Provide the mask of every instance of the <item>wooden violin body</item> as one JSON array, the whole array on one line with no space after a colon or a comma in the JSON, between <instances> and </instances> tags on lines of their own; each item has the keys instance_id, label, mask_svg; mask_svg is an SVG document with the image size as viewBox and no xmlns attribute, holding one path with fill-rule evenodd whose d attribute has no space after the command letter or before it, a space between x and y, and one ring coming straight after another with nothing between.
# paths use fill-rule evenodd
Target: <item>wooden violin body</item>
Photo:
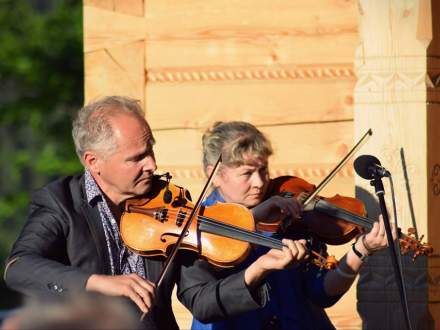
<instances>
[{"instance_id":1,"label":"wooden violin body","mask_svg":"<svg viewBox=\"0 0 440 330\"><path fill-rule=\"evenodd\" d=\"M359 200L354 198L337 195L329 198L323 197L318 197L312 202L310 207L306 206L303 218L301 220L293 221L291 226L287 229L290 231L311 233L323 242L332 245L339 245L347 243L364 230L360 225L354 224L332 215L321 212L315 212L314 207L315 203L320 200L339 208L361 216L366 216L366 210L364 204ZM271 180L267 194L269 196L280 194L299 199L306 196L314 191L315 186L298 177L282 176ZM258 228L264 228L259 225Z\"/></svg>"},{"instance_id":2,"label":"wooden violin body","mask_svg":"<svg viewBox=\"0 0 440 330\"><path fill-rule=\"evenodd\" d=\"M305 235L313 235L325 243L333 245L345 244L359 234L367 230L371 229L375 221L366 217L366 210L362 201L358 199L339 195L338 194L330 198L318 196L304 208L304 214L302 219L294 219L288 227L284 229L284 235L288 237L301 231ZM297 198L301 201L305 195L306 196L314 191L315 186L300 178L291 176L282 176L271 180L268 190L266 198L276 194L286 195L286 197ZM432 246L427 243L422 243L423 236L419 239L416 238L413 228L409 228L407 236L399 231L399 239L402 255L410 251L414 252L413 259L421 255L431 256L433 252ZM274 223L261 223L257 224L257 229L275 232L279 229L281 222Z\"/></svg>"},{"instance_id":3,"label":"wooden violin body","mask_svg":"<svg viewBox=\"0 0 440 330\"><path fill-rule=\"evenodd\" d=\"M187 190L172 184L167 185L166 181L156 181L153 191L143 198L127 200L120 224L121 237L125 244L131 249L144 256L167 256L170 249L177 240L187 219L193 207L187 198ZM251 247L249 243L207 232L214 228L221 228L223 224L251 231L255 230L254 220L251 212L245 207L237 204L219 203L209 207L201 207L197 215L198 221L193 221L183 240L180 248L195 251L205 258L211 263L220 267L231 267L244 260L250 252ZM171 192L172 198L169 203L165 203L164 195L167 190Z\"/></svg>"}]
</instances>

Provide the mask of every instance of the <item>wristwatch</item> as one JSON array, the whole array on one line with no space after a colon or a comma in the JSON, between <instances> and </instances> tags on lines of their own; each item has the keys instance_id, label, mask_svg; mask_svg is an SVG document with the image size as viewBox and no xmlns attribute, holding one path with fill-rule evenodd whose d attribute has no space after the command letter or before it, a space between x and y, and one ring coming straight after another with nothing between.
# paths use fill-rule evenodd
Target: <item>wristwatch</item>
<instances>
[{"instance_id":1,"label":"wristwatch","mask_svg":"<svg viewBox=\"0 0 440 330\"><path fill-rule=\"evenodd\" d=\"M363 261L367 259L368 255L365 255L360 252L355 246L355 245L359 238L352 244L352 249L355 254L359 257L361 261Z\"/></svg>"}]
</instances>

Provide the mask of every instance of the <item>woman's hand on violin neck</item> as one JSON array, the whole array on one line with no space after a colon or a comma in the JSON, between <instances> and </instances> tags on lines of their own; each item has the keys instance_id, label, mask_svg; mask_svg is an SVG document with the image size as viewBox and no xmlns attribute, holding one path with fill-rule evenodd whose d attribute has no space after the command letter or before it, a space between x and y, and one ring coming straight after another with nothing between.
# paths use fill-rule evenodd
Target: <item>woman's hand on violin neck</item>
<instances>
[{"instance_id":1,"label":"woman's hand on violin neck","mask_svg":"<svg viewBox=\"0 0 440 330\"><path fill-rule=\"evenodd\" d=\"M375 251L380 250L388 246L388 242L386 234L385 227L382 215L379 216L379 221L374 223L372 228L370 232L365 235L361 240L369 255L370 254ZM392 234L393 236L393 240L395 240L397 236L397 233L395 225L393 222L390 222Z\"/></svg>"},{"instance_id":2,"label":"woman's hand on violin neck","mask_svg":"<svg viewBox=\"0 0 440 330\"><path fill-rule=\"evenodd\" d=\"M364 257L370 255L375 251L385 248L388 244L385 228L382 216L380 216L379 221L374 223L370 232L366 234L363 234L357 238L352 247L348 252L341 260L338 269L328 272L325 278L324 286L327 294L331 296L345 293L349 289L360 269L364 261ZM393 240L397 237L396 228L393 222L391 226L393 236Z\"/></svg>"},{"instance_id":3,"label":"woman's hand on violin neck","mask_svg":"<svg viewBox=\"0 0 440 330\"><path fill-rule=\"evenodd\" d=\"M245 270L245 282L247 286L252 288L256 286L272 271L285 269L305 259L308 255L308 251L306 247L306 240L295 240L282 239L284 246L282 250L274 249L269 250L268 252L260 257Z\"/></svg>"},{"instance_id":4,"label":"woman's hand on violin neck","mask_svg":"<svg viewBox=\"0 0 440 330\"><path fill-rule=\"evenodd\" d=\"M291 219L300 218L302 213L303 206L297 199L289 197L289 198L284 197L276 195L269 198L253 208L251 210L253 214L254 218L256 222L273 222L286 219L287 218Z\"/></svg>"},{"instance_id":5,"label":"woman's hand on violin neck","mask_svg":"<svg viewBox=\"0 0 440 330\"><path fill-rule=\"evenodd\" d=\"M140 309L144 313L148 313L151 309L153 305L155 297L155 284L143 278L136 274L122 275L115 276L107 275L100 275L94 274L88 278L86 285L86 291L95 291L110 296L125 296L132 300Z\"/></svg>"}]
</instances>

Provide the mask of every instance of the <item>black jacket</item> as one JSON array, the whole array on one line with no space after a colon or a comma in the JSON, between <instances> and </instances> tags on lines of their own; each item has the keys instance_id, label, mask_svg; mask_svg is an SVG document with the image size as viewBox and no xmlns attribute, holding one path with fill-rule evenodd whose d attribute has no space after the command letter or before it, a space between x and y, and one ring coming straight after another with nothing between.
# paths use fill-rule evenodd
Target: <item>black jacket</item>
<instances>
[{"instance_id":1,"label":"black jacket","mask_svg":"<svg viewBox=\"0 0 440 330\"><path fill-rule=\"evenodd\" d=\"M83 176L61 178L36 191L33 196L27 221L12 249L5 272L5 281L9 287L26 295L42 298L61 295L84 290L88 278L93 274L110 274L109 261L104 233L98 209L88 204L85 193ZM150 327L161 329L176 329L177 325L171 307L171 295L175 282L178 286L177 295L184 305L201 321L215 321L257 308L264 304L267 297L265 284L251 294L245 284L243 271L224 278L205 262L187 253L180 253L156 293L155 307L150 316ZM147 278L155 283L160 273L163 259L145 258Z\"/></svg>"}]
</instances>

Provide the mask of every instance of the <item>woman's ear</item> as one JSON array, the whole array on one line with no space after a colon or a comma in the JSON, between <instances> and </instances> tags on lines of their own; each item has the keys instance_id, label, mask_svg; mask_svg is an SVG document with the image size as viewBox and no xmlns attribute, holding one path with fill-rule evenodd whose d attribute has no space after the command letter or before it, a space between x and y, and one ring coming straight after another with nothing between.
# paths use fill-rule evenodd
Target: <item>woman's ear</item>
<instances>
[{"instance_id":1,"label":"woman's ear","mask_svg":"<svg viewBox=\"0 0 440 330\"><path fill-rule=\"evenodd\" d=\"M214 168L214 166L212 165L207 165L205 169L205 173L208 178L211 174Z\"/></svg>"},{"instance_id":2,"label":"woman's ear","mask_svg":"<svg viewBox=\"0 0 440 330\"><path fill-rule=\"evenodd\" d=\"M213 178L213 182L212 185L216 188L220 186L221 176L222 172L221 169L222 168L218 169L216 176ZM205 173L207 176L208 177L211 175L213 170L214 170L214 166L212 165L208 165L205 169Z\"/></svg>"}]
</instances>

